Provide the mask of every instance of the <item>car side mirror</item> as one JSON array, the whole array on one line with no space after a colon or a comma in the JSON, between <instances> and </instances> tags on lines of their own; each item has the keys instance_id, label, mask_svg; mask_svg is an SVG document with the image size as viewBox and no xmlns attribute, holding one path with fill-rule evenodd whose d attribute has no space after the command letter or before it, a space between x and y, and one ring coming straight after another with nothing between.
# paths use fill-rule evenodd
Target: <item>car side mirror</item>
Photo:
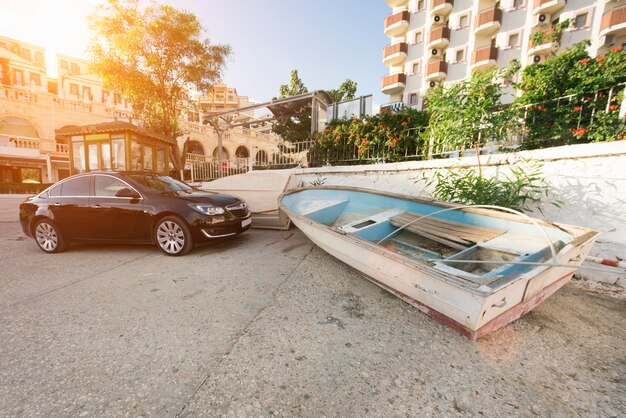
<instances>
[{"instance_id":1,"label":"car side mirror","mask_svg":"<svg viewBox=\"0 0 626 418\"><path fill-rule=\"evenodd\" d=\"M116 197L131 198L139 198L140 196L137 192L129 188L125 187L117 191L115 195Z\"/></svg>"}]
</instances>

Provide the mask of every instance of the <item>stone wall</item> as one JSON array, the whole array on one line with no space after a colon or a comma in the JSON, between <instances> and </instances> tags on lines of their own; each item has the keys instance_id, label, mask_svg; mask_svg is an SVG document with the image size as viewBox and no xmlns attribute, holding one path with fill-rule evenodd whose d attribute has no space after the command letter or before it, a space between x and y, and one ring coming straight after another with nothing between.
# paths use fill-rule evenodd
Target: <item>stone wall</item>
<instances>
[{"instance_id":1,"label":"stone wall","mask_svg":"<svg viewBox=\"0 0 626 418\"><path fill-rule=\"evenodd\" d=\"M512 165L530 162L542 164L551 199L564 201L560 208L546 202L541 205L541 211L534 210L532 216L549 221L591 227L603 233L589 255L612 259L626 259L626 140L608 143L584 144L507 154L481 155L484 175L506 175ZM458 167L477 169L477 160L475 156L461 158L385 164L301 169L294 172L302 184L309 185L317 179L324 179L324 185L335 185L363 187L410 195L430 195L431 191L421 179L432 177L435 172ZM626 272L619 275L581 270L580 276L591 280L617 283L626 288Z\"/></svg>"}]
</instances>

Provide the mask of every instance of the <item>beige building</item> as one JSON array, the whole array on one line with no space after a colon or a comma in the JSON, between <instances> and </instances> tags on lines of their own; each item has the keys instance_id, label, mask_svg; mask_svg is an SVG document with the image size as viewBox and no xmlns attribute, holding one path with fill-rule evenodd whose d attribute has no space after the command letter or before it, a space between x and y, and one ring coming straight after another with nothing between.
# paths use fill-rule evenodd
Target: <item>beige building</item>
<instances>
[{"instance_id":1,"label":"beige building","mask_svg":"<svg viewBox=\"0 0 626 418\"><path fill-rule=\"evenodd\" d=\"M88 72L88 63L81 59L60 54L56 56L57 78L48 77L44 48L0 36L0 182L29 182L52 183L70 174L68 145L65 140L55 141L55 129L95 124L116 120L127 120L132 117L132 105L118 93L106 90L100 78ZM195 102L190 104L181 121L186 134L177 139L180 145L188 138L195 147L192 151L210 156L217 154L217 136L212 128L201 123L204 115L220 111L236 109L249 104L248 97L237 95L236 90L223 85L216 85L210 95L201 97ZM224 142L225 153L229 158L255 156L260 151L271 154L275 152L278 139L273 135L246 128L239 128L225 135Z\"/></svg>"},{"instance_id":2,"label":"beige building","mask_svg":"<svg viewBox=\"0 0 626 418\"><path fill-rule=\"evenodd\" d=\"M524 66L543 62L550 56L574 44L586 39L592 40L588 52L593 56L604 53L610 48L626 46L626 2L622 0L470 0L385 0L392 9L390 15L385 18L384 27L385 34L390 38L390 45L383 49L383 63L389 67L389 74L382 79L382 92L389 96L389 104L399 103L421 108L424 97L429 89L441 83L452 83L469 77L472 71L495 67L507 67L512 60L517 60ZM572 25L557 37L550 36L558 23L572 19ZM544 32L540 43L529 41L536 32ZM502 99L506 102L513 100L513 91Z\"/></svg>"}]
</instances>

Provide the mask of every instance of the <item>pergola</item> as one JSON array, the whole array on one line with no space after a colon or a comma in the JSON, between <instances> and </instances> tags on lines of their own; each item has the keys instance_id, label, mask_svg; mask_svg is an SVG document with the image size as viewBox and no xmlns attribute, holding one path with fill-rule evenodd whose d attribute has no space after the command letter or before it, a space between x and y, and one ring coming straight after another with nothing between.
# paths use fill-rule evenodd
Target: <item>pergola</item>
<instances>
[{"instance_id":1,"label":"pergola","mask_svg":"<svg viewBox=\"0 0 626 418\"><path fill-rule=\"evenodd\" d=\"M218 166L222 167L222 144L223 134L233 127L248 126L296 116L306 114L311 114L311 134L319 132L323 130L327 120L327 107L334 101L326 91L318 90L313 92L285 98L275 99L270 101L223 112L209 114L204 116L203 123L212 125L218 136ZM260 118L255 121L250 121L251 117L248 113L261 109L266 109L272 114L268 117ZM251 119L256 119L253 115Z\"/></svg>"}]
</instances>

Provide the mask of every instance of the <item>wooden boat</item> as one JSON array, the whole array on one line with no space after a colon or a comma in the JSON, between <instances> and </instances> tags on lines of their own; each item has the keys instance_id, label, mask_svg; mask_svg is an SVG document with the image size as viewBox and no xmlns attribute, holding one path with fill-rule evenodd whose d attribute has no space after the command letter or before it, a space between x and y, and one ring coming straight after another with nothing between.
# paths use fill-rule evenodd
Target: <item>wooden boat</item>
<instances>
[{"instance_id":1,"label":"wooden boat","mask_svg":"<svg viewBox=\"0 0 626 418\"><path fill-rule=\"evenodd\" d=\"M507 324L528 312L569 281L590 250L599 233L588 228L548 223L522 215L481 208L473 208L425 199L355 188L322 187L298 189L285 193L279 199L280 207L306 236L327 252L366 275L369 280L464 335L474 340Z\"/></svg>"}]
</instances>

